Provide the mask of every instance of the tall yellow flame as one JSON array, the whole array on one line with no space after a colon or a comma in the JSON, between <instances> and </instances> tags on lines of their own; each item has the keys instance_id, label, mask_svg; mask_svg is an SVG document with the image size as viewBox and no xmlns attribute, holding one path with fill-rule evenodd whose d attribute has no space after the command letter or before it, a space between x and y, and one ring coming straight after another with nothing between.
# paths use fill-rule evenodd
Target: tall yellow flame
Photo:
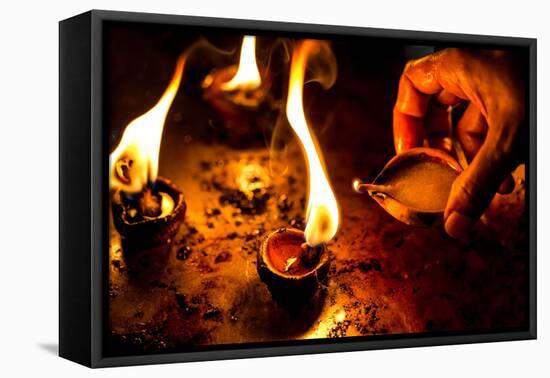
<instances>
[{"instance_id":1,"label":"tall yellow flame","mask_svg":"<svg viewBox=\"0 0 550 378\"><path fill-rule=\"evenodd\" d=\"M181 80L185 64L186 56L182 54L178 60L170 82L163 94L155 106L142 115L130 122L124 131L120 143L110 155L110 185L112 189L118 188L128 193L140 193L146 185L155 181L158 173L159 155L163 129L167 114L178 90ZM124 164L124 173L117 168L117 164Z\"/></svg>"},{"instance_id":2,"label":"tall yellow flame","mask_svg":"<svg viewBox=\"0 0 550 378\"><path fill-rule=\"evenodd\" d=\"M321 153L312 134L309 129L303 107L303 88L307 61L309 56L319 52L319 45L317 41L307 40L299 43L292 56L286 113L290 124L300 141L306 156L309 178L309 193L306 217L306 225L305 234L307 245L314 246L330 241L336 233L339 225L339 211L335 196L330 186L322 161Z\"/></svg>"},{"instance_id":3,"label":"tall yellow flame","mask_svg":"<svg viewBox=\"0 0 550 378\"><path fill-rule=\"evenodd\" d=\"M240 59L237 71L232 79L222 84L221 89L225 91L231 91L239 89L242 90L253 90L258 88L261 84L261 76L257 64L255 50L256 36L244 36L240 53Z\"/></svg>"}]
</instances>

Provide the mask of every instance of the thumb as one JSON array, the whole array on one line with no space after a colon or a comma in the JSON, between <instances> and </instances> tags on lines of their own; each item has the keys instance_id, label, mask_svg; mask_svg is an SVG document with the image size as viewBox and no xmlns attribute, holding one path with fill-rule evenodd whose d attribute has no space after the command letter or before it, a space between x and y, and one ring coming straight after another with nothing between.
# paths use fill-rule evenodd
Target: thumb
<instances>
[{"instance_id":1,"label":"thumb","mask_svg":"<svg viewBox=\"0 0 550 378\"><path fill-rule=\"evenodd\" d=\"M507 157L500 150L497 143L493 143L494 139L489 136L487 138L470 165L453 183L444 216L446 232L453 238L464 238L487 208L510 170Z\"/></svg>"}]
</instances>

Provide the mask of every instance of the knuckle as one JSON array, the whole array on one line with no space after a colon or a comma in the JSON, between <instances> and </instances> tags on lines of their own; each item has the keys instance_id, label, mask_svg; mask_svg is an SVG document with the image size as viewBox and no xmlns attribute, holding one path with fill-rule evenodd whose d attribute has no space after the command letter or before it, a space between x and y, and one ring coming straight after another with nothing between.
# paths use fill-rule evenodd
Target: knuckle
<instances>
[{"instance_id":1,"label":"knuckle","mask_svg":"<svg viewBox=\"0 0 550 378\"><path fill-rule=\"evenodd\" d=\"M410 72L414 71L413 70L415 60L409 60L405 65L403 72L406 77Z\"/></svg>"}]
</instances>

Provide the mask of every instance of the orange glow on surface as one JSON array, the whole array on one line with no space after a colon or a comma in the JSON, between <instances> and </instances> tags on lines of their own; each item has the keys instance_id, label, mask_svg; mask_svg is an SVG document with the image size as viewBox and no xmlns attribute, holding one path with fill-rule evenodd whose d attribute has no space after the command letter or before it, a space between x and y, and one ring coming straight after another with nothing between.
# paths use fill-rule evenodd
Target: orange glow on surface
<instances>
[{"instance_id":1,"label":"orange glow on surface","mask_svg":"<svg viewBox=\"0 0 550 378\"><path fill-rule=\"evenodd\" d=\"M335 196L333 192L323 165L321 152L309 128L303 108L303 88L308 57L319 52L320 48L319 42L308 40L299 43L293 54L292 59L286 110L287 117L290 124L300 141L306 157L309 177L309 187L305 234L307 245L314 246L330 241L336 233L339 225L339 211Z\"/></svg>"},{"instance_id":2,"label":"orange glow on surface","mask_svg":"<svg viewBox=\"0 0 550 378\"><path fill-rule=\"evenodd\" d=\"M120 142L110 156L110 189L120 189L128 193L137 193L142 191L147 184L155 182L158 172L160 146L166 117L180 85L185 63L185 57L183 54L178 60L171 81L155 106L142 115L130 122L125 129Z\"/></svg>"},{"instance_id":3,"label":"orange glow on surface","mask_svg":"<svg viewBox=\"0 0 550 378\"><path fill-rule=\"evenodd\" d=\"M256 51L255 46L256 40L256 36L244 36L240 53L240 58L237 71L232 79L222 84L221 89L225 91L244 90L254 90L260 87L261 83L261 77L256 60Z\"/></svg>"}]
</instances>

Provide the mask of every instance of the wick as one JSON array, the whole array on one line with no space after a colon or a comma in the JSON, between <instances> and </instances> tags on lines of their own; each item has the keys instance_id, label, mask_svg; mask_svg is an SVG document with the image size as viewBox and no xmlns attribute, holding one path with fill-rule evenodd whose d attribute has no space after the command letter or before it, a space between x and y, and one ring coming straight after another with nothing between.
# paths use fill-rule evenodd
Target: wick
<instances>
[{"instance_id":1,"label":"wick","mask_svg":"<svg viewBox=\"0 0 550 378\"><path fill-rule=\"evenodd\" d=\"M356 180L353 184L354 190L358 193L364 193L383 192L387 192L391 187L392 186L386 185L380 185L365 183L363 183L358 180Z\"/></svg>"},{"instance_id":2,"label":"wick","mask_svg":"<svg viewBox=\"0 0 550 378\"><path fill-rule=\"evenodd\" d=\"M139 199L138 204L139 211L142 216L157 217L161 212L161 204L157 195L155 195L150 187L146 187L142 193Z\"/></svg>"},{"instance_id":3,"label":"wick","mask_svg":"<svg viewBox=\"0 0 550 378\"><path fill-rule=\"evenodd\" d=\"M316 263L319 259L319 256L323 247L322 246L322 245L315 246L313 247L308 245L307 242L305 242L301 244L301 248L303 252L303 260L306 265L312 265Z\"/></svg>"}]
</instances>

